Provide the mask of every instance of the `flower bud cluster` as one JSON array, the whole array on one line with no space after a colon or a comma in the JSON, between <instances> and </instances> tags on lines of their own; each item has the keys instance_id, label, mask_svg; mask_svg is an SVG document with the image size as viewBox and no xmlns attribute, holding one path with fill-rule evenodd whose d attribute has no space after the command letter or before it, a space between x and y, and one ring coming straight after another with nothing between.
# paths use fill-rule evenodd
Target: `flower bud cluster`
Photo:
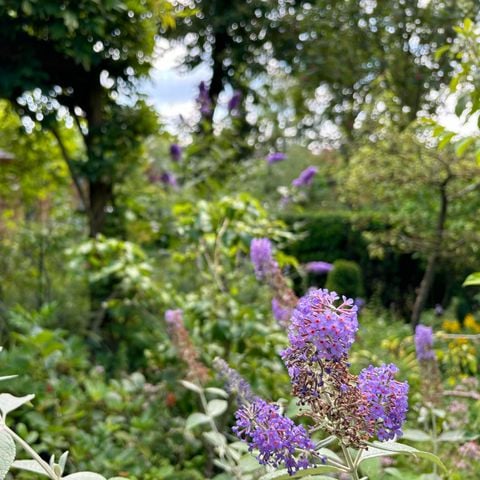
<instances>
[{"instance_id":1,"label":"flower bud cluster","mask_svg":"<svg viewBox=\"0 0 480 480\"><path fill-rule=\"evenodd\" d=\"M201 362L198 357L198 353L190 338L189 334L184 325L183 318L183 311L178 309L176 310L167 310L165 313L165 319L167 324L169 335L179 354L182 359L188 366L187 379L200 382L202 384L207 382L209 378L209 371Z\"/></svg>"}]
</instances>

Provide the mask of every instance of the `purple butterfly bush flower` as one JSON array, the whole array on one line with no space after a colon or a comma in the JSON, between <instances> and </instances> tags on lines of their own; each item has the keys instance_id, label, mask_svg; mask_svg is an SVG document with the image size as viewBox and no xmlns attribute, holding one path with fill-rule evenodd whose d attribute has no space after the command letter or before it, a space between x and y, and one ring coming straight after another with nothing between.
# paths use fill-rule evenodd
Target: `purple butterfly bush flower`
<instances>
[{"instance_id":1,"label":"purple butterfly bush flower","mask_svg":"<svg viewBox=\"0 0 480 480\"><path fill-rule=\"evenodd\" d=\"M337 294L324 289L319 289L310 292L300 299L297 306L293 312L288 332L288 336L291 346L281 354L288 357L290 350L307 350L314 346L313 358L318 361L322 360L333 360L338 361L347 355L354 341L358 328L357 307L353 305L353 300L345 297L341 300Z\"/></svg>"},{"instance_id":2,"label":"purple butterfly bush flower","mask_svg":"<svg viewBox=\"0 0 480 480\"><path fill-rule=\"evenodd\" d=\"M358 386L367 402L366 417L374 427L374 432L380 441L384 441L391 440L402 435L402 426L406 419L406 415L408 408L408 393L409 387L407 382L399 382L394 378L399 369L393 364L383 365L379 367L370 366L360 372L358 379Z\"/></svg>"},{"instance_id":3,"label":"purple butterfly bush flower","mask_svg":"<svg viewBox=\"0 0 480 480\"><path fill-rule=\"evenodd\" d=\"M329 272L333 269L333 264L327 262L321 261L311 261L313 262L308 262L305 266L305 270L310 273L321 274L325 274Z\"/></svg>"},{"instance_id":4,"label":"purple butterfly bush flower","mask_svg":"<svg viewBox=\"0 0 480 480\"><path fill-rule=\"evenodd\" d=\"M171 144L170 149L170 155L172 160L176 162L180 161L182 156L182 151L181 147L177 144L173 143L175 144Z\"/></svg>"},{"instance_id":5,"label":"purple butterfly bush flower","mask_svg":"<svg viewBox=\"0 0 480 480\"><path fill-rule=\"evenodd\" d=\"M233 94L228 103L228 110L230 114L238 112L241 102L242 98L242 94L240 91L236 90Z\"/></svg>"},{"instance_id":6,"label":"purple butterfly bush flower","mask_svg":"<svg viewBox=\"0 0 480 480\"><path fill-rule=\"evenodd\" d=\"M167 172L163 172L160 176L160 180L164 185L176 188L178 185L177 181L173 173L169 172L165 171Z\"/></svg>"},{"instance_id":7,"label":"purple butterfly bush flower","mask_svg":"<svg viewBox=\"0 0 480 480\"><path fill-rule=\"evenodd\" d=\"M415 330L415 342L417 358L420 361L426 361L431 360L435 358L435 353L433 350L433 333L432 328L421 324L418 324Z\"/></svg>"},{"instance_id":8,"label":"purple butterfly bush flower","mask_svg":"<svg viewBox=\"0 0 480 480\"><path fill-rule=\"evenodd\" d=\"M214 368L223 382L228 393L236 395L237 399L240 404L246 404L254 402L257 397L253 393L249 384L239 373L228 365L224 360L219 357L216 357L213 362Z\"/></svg>"},{"instance_id":9,"label":"purple butterfly bush flower","mask_svg":"<svg viewBox=\"0 0 480 480\"><path fill-rule=\"evenodd\" d=\"M273 259L272 248L272 244L270 240L266 238L256 238L251 241L250 250L250 255L254 268L256 276L258 280L264 280L278 269L278 263Z\"/></svg>"},{"instance_id":10,"label":"purple butterfly bush flower","mask_svg":"<svg viewBox=\"0 0 480 480\"><path fill-rule=\"evenodd\" d=\"M199 106L200 114L201 112L202 117L207 117L211 114L212 110L212 103L210 98L208 89L205 82L201 81L199 85L199 93L197 97L197 102Z\"/></svg>"},{"instance_id":11,"label":"purple butterfly bush flower","mask_svg":"<svg viewBox=\"0 0 480 480\"><path fill-rule=\"evenodd\" d=\"M288 306L284 306L281 301L274 297L272 300L272 310L274 317L280 326L287 327L292 313L292 309Z\"/></svg>"},{"instance_id":12,"label":"purple butterfly bush flower","mask_svg":"<svg viewBox=\"0 0 480 480\"><path fill-rule=\"evenodd\" d=\"M269 165L283 161L287 158L286 154L281 152L275 152L269 154L266 159Z\"/></svg>"},{"instance_id":13,"label":"purple butterfly bush flower","mask_svg":"<svg viewBox=\"0 0 480 480\"><path fill-rule=\"evenodd\" d=\"M259 453L257 459L261 464L276 467L284 464L291 475L300 469L308 467L309 463L306 453L310 452L314 455L314 445L303 426L298 426L290 419L280 414L278 405L268 403L262 399L258 398L252 403L243 407L236 412L236 424L233 429L237 436L249 444L249 450L257 449ZM303 450L298 454L297 449Z\"/></svg>"},{"instance_id":14,"label":"purple butterfly bush flower","mask_svg":"<svg viewBox=\"0 0 480 480\"><path fill-rule=\"evenodd\" d=\"M292 185L296 187L310 186L313 181L313 177L314 178L318 171L318 168L313 166L309 166L309 167L302 171L298 177L292 181Z\"/></svg>"}]
</instances>

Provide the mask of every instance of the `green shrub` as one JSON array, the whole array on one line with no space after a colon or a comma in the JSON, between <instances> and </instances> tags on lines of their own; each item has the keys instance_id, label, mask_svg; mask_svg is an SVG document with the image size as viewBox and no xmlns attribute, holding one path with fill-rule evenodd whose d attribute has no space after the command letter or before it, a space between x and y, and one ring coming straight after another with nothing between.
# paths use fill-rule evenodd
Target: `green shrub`
<instances>
[{"instance_id":1,"label":"green shrub","mask_svg":"<svg viewBox=\"0 0 480 480\"><path fill-rule=\"evenodd\" d=\"M362 274L360 267L356 262L345 260L337 260L333 263L334 267L329 273L327 277L326 286L328 290L334 291L341 295L344 295L351 298L363 297L364 293Z\"/></svg>"}]
</instances>

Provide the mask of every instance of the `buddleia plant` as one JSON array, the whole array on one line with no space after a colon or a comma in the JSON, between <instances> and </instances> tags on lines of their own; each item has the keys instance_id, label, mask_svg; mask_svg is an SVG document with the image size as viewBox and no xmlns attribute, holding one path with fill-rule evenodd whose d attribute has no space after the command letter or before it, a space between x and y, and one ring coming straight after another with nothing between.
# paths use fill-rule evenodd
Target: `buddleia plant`
<instances>
[{"instance_id":1,"label":"buddleia plant","mask_svg":"<svg viewBox=\"0 0 480 480\"><path fill-rule=\"evenodd\" d=\"M45 477L55 480L107 480L105 477L97 473L85 471L68 474L64 476L64 473L68 457L68 451L64 452L57 460L53 454L49 462L45 461L35 450L8 425L8 415L33 400L35 396L32 394L20 397L15 396L9 393L0 393L0 480L5 479L9 471L16 469L38 474L39 477ZM0 382L8 381L15 378L18 375L0 376ZM108 480L126 480L122 477L113 477Z\"/></svg>"}]
</instances>

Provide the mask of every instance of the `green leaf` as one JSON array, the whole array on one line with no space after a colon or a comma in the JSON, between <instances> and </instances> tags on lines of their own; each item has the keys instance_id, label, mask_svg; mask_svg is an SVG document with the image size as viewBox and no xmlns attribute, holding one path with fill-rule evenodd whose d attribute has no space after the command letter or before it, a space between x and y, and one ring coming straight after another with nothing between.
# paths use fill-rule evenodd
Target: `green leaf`
<instances>
[{"instance_id":1,"label":"green leaf","mask_svg":"<svg viewBox=\"0 0 480 480\"><path fill-rule=\"evenodd\" d=\"M320 466L304 469L299 471L293 476L289 475L287 470L284 469L269 473L261 477L260 476L260 480L285 480L301 478L307 477L311 477L317 474L328 473L341 472L341 470L335 467L327 465L320 465Z\"/></svg>"},{"instance_id":2,"label":"green leaf","mask_svg":"<svg viewBox=\"0 0 480 480\"><path fill-rule=\"evenodd\" d=\"M211 417L213 418L221 415L227 410L228 406L228 402L224 400L215 399L208 402L207 409L207 414Z\"/></svg>"},{"instance_id":3,"label":"green leaf","mask_svg":"<svg viewBox=\"0 0 480 480\"><path fill-rule=\"evenodd\" d=\"M83 471L85 472L80 472L74 473L66 476L61 480L106 480L106 478L101 475L98 474L93 472Z\"/></svg>"},{"instance_id":4,"label":"green leaf","mask_svg":"<svg viewBox=\"0 0 480 480\"><path fill-rule=\"evenodd\" d=\"M464 432L457 430L451 430L453 431L448 431L444 432L439 436L437 440L439 441L448 442L460 442L465 441L465 436Z\"/></svg>"},{"instance_id":5,"label":"green leaf","mask_svg":"<svg viewBox=\"0 0 480 480\"><path fill-rule=\"evenodd\" d=\"M4 381L12 379L17 377L19 375L11 375L7 376L4 376L0 377L0 381Z\"/></svg>"},{"instance_id":6,"label":"green leaf","mask_svg":"<svg viewBox=\"0 0 480 480\"><path fill-rule=\"evenodd\" d=\"M450 47L449 45L445 45L437 49L434 56L436 61L438 61L443 55L445 53L450 49Z\"/></svg>"},{"instance_id":7,"label":"green leaf","mask_svg":"<svg viewBox=\"0 0 480 480\"><path fill-rule=\"evenodd\" d=\"M14 462L16 453L15 444L13 440L6 430L2 428L0 431L0 480L3 480L6 476L13 462Z\"/></svg>"},{"instance_id":8,"label":"green leaf","mask_svg":"<svg viewBox=\"0 0 480 480\"><path fill-rule=\"evenodd\" d=\"M0 396L0 411L5 419L8 413L18 408L24 404L32 400L36 396L32 394L21 397L16 397L8 393L2 393Z\"/></svg>"},{"instance_id":9,"label":"green leaf","mask_svg":"<svg viewBox=\"0 0 480 480\"><path fill-rule=\"evenodd\" d=\"M423 431L416 429L406 429L403 434L403 438L407 440L416 441L431 441L432 439L430 435Z\"/></svg>"},{"instance_id":10,"label":"green leaf","mask_svg":"<svg viewBox=\"0 0 480 480\"><path fill-rule=\"evenodd\" d=\"M40 465L37 461L33 460L18 460L13 462L12 467L15 468L43 475L48 477L48 474L46 472Z\"/></svg>"},{"instance_id":11,"label":"green leaf","mask_svg":"<svg viewBox=\"0 0 480 480\"><path fill-rule=\"evenodd\" d=\"M208 387L210 388L206 388L206 392L211 394L214 395L221 397L225 399L228 399L229 397L228 393L221 389L213 387Z\"/></svg>"},{"instance_id":12,"label":"green leaf","mask_svg":"<svg viewBox=\"0 0 480 480\"><path fill-rule=\"evenodd\" d=\"M185 428L188 430L192 429L199 425L207 423L209 423L211 419L210 417L204 414L199 412L196 412L192 414L187 418Z\"/></svg>"},{"instance_id":13,"label":"green leaf","mask_svg":"<svg viewBox=\"0 0 480 480\"><path fill-rule=\"evenodd\" d=\"M477 272L470 274L466 279L463 284L463 286L479 286L480 284L480 272Z\"/></svg>"},{"instance_id":14,"label":"green leaf","mask_svg":"<svg viewBox=\"0 0 480 480\"><path fill-rule=\"evenodd\" d=\"M455 151L457 156L461 157L462 156L463 156L467 149L475 142L475 138L474 137L470 137L462 140L456 147Z\"/></svg>"},{"instance_id":15,"label":"green leaf","mask_svg":"<svg viewBox=\"0 0 480 480\"><path fill-rule=\"evenodd\" d=\"M191 382L184 380L180 380L180 382L183 386L189 390L193 391L197 393L201 393L202 391L201 387Z\"/></svg>"},{"instance_id":16,"label":"green leaf","mask_svg":"<svg viewBox=\"0 0 480 480\"><path fill-rule=\"evenodd\" d=\"M209 442L211 444L218 447L223 446L226 444L226 437L218 432L211 431L209 432L204 432L204 436Z\"/></svg>"},{"instance_id":17,"label":"green leaf","mask_svg":"<svg viewBox=\"0 0 480 480\"><path fill-rule=\"evenodd\" d=\"M375 442L367 444L369 445L368 449L362 452L360 463L369 458L396 455L411 455L415 457L425 458L436 464L446 471L446 468L440 459L432 453L419 450L413 447L395 442Z\"/></svg>"}]
</instances>

